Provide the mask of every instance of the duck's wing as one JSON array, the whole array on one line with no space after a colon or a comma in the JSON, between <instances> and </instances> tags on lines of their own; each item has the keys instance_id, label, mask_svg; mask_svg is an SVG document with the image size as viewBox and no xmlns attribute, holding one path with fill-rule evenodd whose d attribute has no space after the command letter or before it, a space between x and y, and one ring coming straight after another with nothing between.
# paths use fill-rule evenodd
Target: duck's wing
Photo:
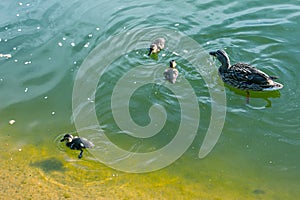
<instances>
[{"instance_id":1,"label":"duck's wing","mask_svg":"<svg viewBox=\"0 0 300 200\"><path fill-rule=\"evenodd\" d=\"M85 147L83 143L79 137L75 136L72 140L72 142L67 142L66 144L70 149L81 150L82 148L86 148Z\"/></svg>"},{"instance_id":2,"label":"duck's wing","mask_svg":"<svg viewBox=\"0 0 300 200\"><path fill-rule=\"evenodd\" d=\"M234 79L235 79L238 81L246 82L250 84L255 84L263 86L266 85L270 85L270 81L272 80L267 74L248 64L242 63L238 63L230 67L229 72L230 74L230 71L232 75Z\"/></svg>"}]
</instances>

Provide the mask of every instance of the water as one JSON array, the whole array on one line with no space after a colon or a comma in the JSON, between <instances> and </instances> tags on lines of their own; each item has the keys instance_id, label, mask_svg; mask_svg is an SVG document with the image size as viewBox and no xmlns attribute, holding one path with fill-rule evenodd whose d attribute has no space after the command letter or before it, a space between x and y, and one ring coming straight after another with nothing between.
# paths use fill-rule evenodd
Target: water
<instances>
[{"instance_id":1,"label":"water","mask_svg":"<svg viewBox=\"0 0 300 200\"><path fill-rule=\"evenodd\" d=\"M38 199L45 196L50 199L69 198L128 199L295 199L299 196L300 162L298 157L300 141L299 91L298 66L299 60L300 6L299 1L251 1L237 2L212 0L204 1L95 1L91 0L67 2L55 1L32 1L26 2L5 0L0 2L0 53L13 55L10 59L0 58L0 119L0 136L2 140L1 159L1 196L5 199L13 197ZM94 101L98 120L108 138L122 148L136 152L149 152L162 148L173 138L180 125L177 123L182 119L194 125L194 119L187 114L181 116L179 100L190 93L183 85L184 79L188 80L196 95L200 111L199 126L192 144L179 159L161 170L143 174L130 174L110 168L96 160L90 152L84 152L82 161L77 159L78 152L66 149L59 141L64 133L76 133L72 109L73 87L82 64L92 50L112 36L125 33L134 28L141 30L118 45L103 49L104 59L96 58L97 63L104 63L124 50L118 48L125 44L129 49L135 45L134 41L145 30L153 27L167 29L188 36L199 44L200 49L191 49L187 46L179 46L185 42L175 40L166 33L149 32L149 37L163 36L167 38L167 49L159 54L159 58L145 56L150 41L144 40L139 48L114 60L96 86L97 90ZM213 102L210 97L210 87L214 92L221 83L216 74L208 72L207 77L212 76L208 84L206 76L196 70L197 60L200 66L213 67L220 64L208 55L208 51L225 48L233 63L238 62L247 62L272 75L279 76L279 82L284 84L284 88L278 93L251 93L250 105L245 105L245 93L226 87L227 110L224 127L221 135L212 152L203 159L199 159L198 154L210 122ZM152 122L148 112L153 103L165 106L166 124L153 137L144 139L128 136L126 131L120 129L111 112L110 103L113 88L123 74L140 65L150 66L143 76L152 78L154 83L149 83L137 89L130 101L130 113L134 122L142 127ZM181 76L175 85L177 97L160 76L161 70L166 68L170 59L176 59ZM151 66L160 64L161 68L151 70ZM97 140L97 134L88 139ZM120 108L127 104L121 101ZM16 120L13 124L9 124L9 120ZM141 80L137 77L131 81Z\"/></svg>"}]
</instances>

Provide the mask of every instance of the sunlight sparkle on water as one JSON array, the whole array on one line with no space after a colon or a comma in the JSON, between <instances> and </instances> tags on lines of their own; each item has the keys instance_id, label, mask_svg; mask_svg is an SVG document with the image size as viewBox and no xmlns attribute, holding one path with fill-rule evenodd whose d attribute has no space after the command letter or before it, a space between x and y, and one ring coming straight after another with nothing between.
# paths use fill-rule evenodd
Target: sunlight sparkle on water
<instances>
[{"instance_id":1,"label":"sunlight sparkle on water","mask_svg":"<svg viewBox=\"0 0 300 200\"><path fill-rule=\"evenodd\" d=\"M16 122L16 121L12 119L12 120L9 121L9 124L12 125Z\"/></svg>"}]
</instances>

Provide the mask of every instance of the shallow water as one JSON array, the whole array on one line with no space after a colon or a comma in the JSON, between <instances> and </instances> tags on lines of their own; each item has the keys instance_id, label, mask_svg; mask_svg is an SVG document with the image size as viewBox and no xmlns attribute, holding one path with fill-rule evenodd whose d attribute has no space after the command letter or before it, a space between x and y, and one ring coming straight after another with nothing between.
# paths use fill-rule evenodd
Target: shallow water
<instances>
[{"instance_id":1,"label":"shallow water","mask_svg":"<svg viewBox=\"0 0 300 200\"><path fill-rule=\"evenodd\" d=\"M54 0L22 2L5 0L0 2L0 53L13 55L10 59L0 58L0 137L4 145L1 151L1 186L0 193L3 198L28 199L90 198L107 199L295 199L299 196L300 172L299 148L300 142L299 87L299 64L300 4L296 1L250 1L238 2L210 0L206 1L92 1L63 2ZM232 62L247 62L272 75L279 76L278 82L283 83L284 87L280 92L264 93L251 93L250 104L246 105L245 93L223 86L215 70L219 63L209 56L208 51L225 48ZM175 138L182 124L186 126L185 137L167 154L163 163L170 159L169 165L148 173L127 173L114 166L115 157L108 159L111 144L103 141L107 138L121 149L136 153L154 152L166 146ZM198 155L210 124L216 127L223 123L211 122L214 110L221 113L224 108L211 95L226 92L226 115L220 138L210 153L201 160ZM78 152L69 150L59 141L65 132L75 134L79 132L97 144L95 149L84 152L82 160L77 159ZM172 85L164 81L161 75L171 59L177 60L180 75L176 84ZM167 38L166 49L157 56L146 56L150 40L159 36ZM111 109L121 110L129 105L129 117L117 118ZM144 130L148 124L154 135L145 134L143 138L130 129ZM87 109L94 109L99 127L89 123L93 113ZM95 72L85 74L83 68L88 65L94 66ZM117 82L128 72L136 73L122 82ZM93 95L88 88L98 76ZM114 93L117 83L126 84L118 92ZM126 160L135 154L120 156L118 161ZM74 86L86 86L86 90L75 91ZM149 166L161 156L146 160ZM172 156L178 152L179 159L172 161ZM150 82L132 90L145 80ZM128 101L121 96L132 93ZM131 168L139 162L133 159ZM113 109L110 102L117 102ZM185 113L182 108L191 111ZM9 120L16 120L12 125ZM199 102L195 108L194 101ZM125 129L119 128L128 125Z\"/></svg>"}]
</instances>

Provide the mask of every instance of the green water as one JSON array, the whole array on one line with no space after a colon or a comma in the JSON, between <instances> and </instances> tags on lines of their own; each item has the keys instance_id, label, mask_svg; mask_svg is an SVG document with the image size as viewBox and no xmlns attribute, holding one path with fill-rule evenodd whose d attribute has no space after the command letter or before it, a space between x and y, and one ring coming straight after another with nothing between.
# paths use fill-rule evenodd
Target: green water
<instances>
[{"instance_id":1,"label":"green water","mask_svg":"<svg viewBox=\"0 0 300 200\"><path fill-rule=\"evenodd\" d=\"M240 2L209 0L205 1L97 1L93 0L65 2L53 0L49 1L31 1L25 2L10 0L0 1L0 53L13 55L10 59L0 58L0 137L2 141L1 156L1 181L0 198L35 199L45 198L52 199L76 198L107 199L296 199L299 195L300 176L299 167L300 140L299 89L299 62L300 6L299 1L246 1ZM99 80L95 94L95 106L97 118L104 132L111 141L123 149L138 152L150 152L163 147L174 138L182 120L193 124L194 120L188 115L181 116L179 99L190 94L183 85L183 79L188 80L197 98L200 115L199 126L192 144L178 160L157 171L138 174L127 173L113 169L98 161L91 152L85 152L82 160L77 159L78 152L69 150L59 141L64 133L77 133L72 107L73 86L84 61L94 49L112 36L128 32L132 29L145 30L153 27L157 29L164 28L189 37L198 43L199 49L190 49L164 32L152 32L152 37L159 35L167 38L166 50L160 53L157 58L145 56L150 41L142 41L145 46L120 56L116 54L127 44L124 52L132 46L130 42L138 38L143 31L134 33L130 40L124 37L124 42L102 49L106 57L100 58L96 57L99 67L111 58L115 57ZM220 64L208 55L209 50L225 49L233 62L248 62L269 74L279 76L278 82L283 83L284 87L280 92L264 94L252 92L249 105L245 104L245 93L225 87L226 97L226 116L221 135L215 147L205 158L199 159L198 153L210 123L213 104L209 88L216 92L215 86L222 85L216 73L201 74L195 68L204 66L213 68ZM144 85L135 91L129 102L130 114L133 120L140 126L145 126L150 123L149 109L154 103L164 106L166 113L166 122L154 137L143 139L129 136L116 123L111 110L111 98L114 87L123 74L141 65L150 66L144 75L152 77L154 83ZM177 59L180 76L175 86L180 94L176 96L160 76L170 59ZM120 103L120 108L126 106L126 101ZM88 138L97 141L96 134ZM153 77L151 66L161 66L153 70ZM16 120L11 126L9 120ZM90 81L90 77L86 77L86 82ZM207 76L212 83L207 83Z\"/></svg>"}]
</instances>

